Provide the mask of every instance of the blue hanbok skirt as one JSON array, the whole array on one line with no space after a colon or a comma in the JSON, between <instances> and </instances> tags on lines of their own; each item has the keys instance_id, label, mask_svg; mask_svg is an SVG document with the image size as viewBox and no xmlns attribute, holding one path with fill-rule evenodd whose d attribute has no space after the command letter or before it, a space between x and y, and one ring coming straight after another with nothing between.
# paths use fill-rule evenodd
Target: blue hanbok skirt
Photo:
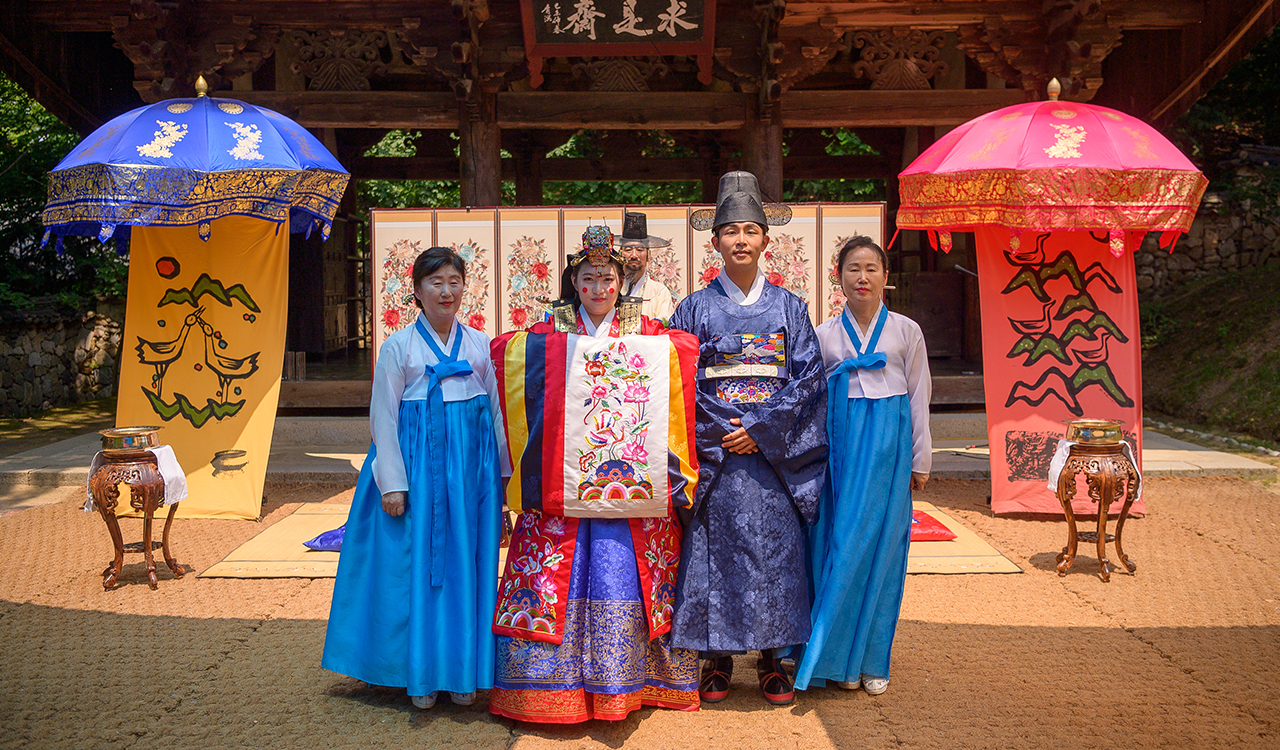
<instances>
[{"instance_id":1,"label":"blue hanbok skirt","mask_svg":"<svg viewBox=\"0 0 1280 750\"><path fill-rule=\"evenodd\" d=\"M432 424L427 400L403 401L399 412L400 444L410 486L406 512L397 518L385 513L371 470L376 451L372 446L358 479L341 551L321 666L375 685L405 687L409 695L424 695L438 690L465 693L493 687L494 639L490 629L496 597L501 498L499 461L488 397L478 396L468 400L444 403L444 424ZM435 481L448 483L443 539L435 539L435 552L444 557L443 585L431 586L433 555L432 492ZM446 429L444 467L433 467L429 457L428 430Z\"/></svg>"},{"instance_id":2,"label":"blue hanbok skirt","mask_svg":"<svg viewBox=\"0 0 1280 750\"><path fill-rule=\"evenodd\" d=\"M880 399L847 398L833 407L846 409L848 430L844 436L832 436L832 455L838 451L842 461L841 477L833 480L829 474L816 525L810 531L809 574L813 585L812 633L797 668L795 686L801 689L829 680L855 682L862 676L889 678L890 654L904 589L912 512L910 485L912 458L912 429L908 395Z\"/></svg>"}]
</instances>

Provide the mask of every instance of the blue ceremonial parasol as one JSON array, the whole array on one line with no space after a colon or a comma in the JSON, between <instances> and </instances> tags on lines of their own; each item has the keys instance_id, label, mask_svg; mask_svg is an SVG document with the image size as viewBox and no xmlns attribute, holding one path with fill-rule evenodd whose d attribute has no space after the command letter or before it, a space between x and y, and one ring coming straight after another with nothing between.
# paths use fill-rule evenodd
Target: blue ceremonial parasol
<instances>
[{"instance_id":1,"label":"blue ceremonial parasol","mask_svg":"<svg viewBox=\"0 0 1280 750\"><path fill-rule=\"evenodd\" d=\"M48 197L42 218L47 229L42 242L68 235L96 236L104 242L114 236L126 240L131 226L199 226L199 235L207 241L212 220L231 215L251 216L278 223L289 220L292 232L320 230L325 238L350 175L316 138L295 122L275 112L238 101L206 96L204 80L198 79L196 98L170 99L136 109L107 122L83 141L49 174Z\"/></svg>"}]
</instances>

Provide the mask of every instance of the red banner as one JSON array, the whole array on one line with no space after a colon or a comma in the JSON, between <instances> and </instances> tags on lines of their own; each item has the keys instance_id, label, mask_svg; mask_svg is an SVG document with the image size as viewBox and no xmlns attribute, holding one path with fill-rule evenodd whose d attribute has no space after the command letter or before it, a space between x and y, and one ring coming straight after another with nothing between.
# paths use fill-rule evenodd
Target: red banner
<instances>
[{"instance_id":1,"label":"red banner","mask_svg":"<svg viewBox=\"0 0 1280 750\"><path fill-rule=\"evenodd\" d=\"M1139 318L1133 253L1114 257L1106 233L1079 232L1017 233L1002 227L983 227L976 231L984 359L984 378L991 459L993 513L1062 513L1061 505L1047 485L1048 469L1058 441L1066 434L1065 422L1080 418L1122 420L1124 434L1141 462L1141 376ZM1098 513L1082 483L1072 510L1079 516ZM1145 508L1140 498L1130 512L1143 515ZM1141 236L1128 238L1127 247L1134 248ZM1113 503L1109 512L1119 513L1123 502Z\"/></svg>"}]
</instances>

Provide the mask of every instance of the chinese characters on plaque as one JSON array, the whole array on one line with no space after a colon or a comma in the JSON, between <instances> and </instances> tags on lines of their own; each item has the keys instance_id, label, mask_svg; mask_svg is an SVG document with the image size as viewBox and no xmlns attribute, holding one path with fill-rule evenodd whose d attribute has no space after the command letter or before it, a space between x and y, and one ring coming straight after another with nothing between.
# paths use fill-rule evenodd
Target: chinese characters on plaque
<instances>
[{"instance_id":1,"label":"chinese characters on plaque","mask_svg":"<svg viewBox=\"0 0 1280 750\"><path fill-rule=\"evenodd\" d=\"M707 0L540 0L533 0L535 9L533 24L535 42L543 44L594 42L601 43L621 43L641 41L694 42L703 41Z\"/></svg>"}]
</instances>

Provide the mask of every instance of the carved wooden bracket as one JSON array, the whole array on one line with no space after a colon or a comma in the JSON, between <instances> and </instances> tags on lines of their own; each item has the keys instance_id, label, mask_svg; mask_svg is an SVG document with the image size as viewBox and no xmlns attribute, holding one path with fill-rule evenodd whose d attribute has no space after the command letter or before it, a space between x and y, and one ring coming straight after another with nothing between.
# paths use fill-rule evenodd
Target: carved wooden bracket
<instances>
[{"instance_id":1,"label":"carved wooden bracket","mask_svg":"<svg viewBox=\"0 0 1280 750\"><path fill-rule=\"evenodd\" d=\"M165 98L194 95L194 80L202 74L213 90L223 88L233 79L256 71L263 61L272 56L280 35L278 26L254 23L253 16L236 14L214 17L209 15L193 0L160 3L155 0L132 0L130 15L111 17L112 30L116 45L129 57L135 68L135 87L146 102L154 102Z\"/></svg>"},{"instance_id":2,"label":"carved wooden bracket","mask_svg":"<svg viewBox=\"0 0 1280 750\"><path fill-rule=\"evenodd\" d=\"M780 23L786 11L786 0L755 0L754 9L760 24L760 63L758 103L760 119L766 122L783 90L782 83L777 76L778 68L783 60L785 45L778 39Z\"/></svg>"},{"instance_id":3,"label":"carved wooden bracket","mask_svg":"<svg viewBox=\"0 0 1280 750\"><path fill-rule=\"evenodd\" d=\"M832 59L844 48L845 29L840 27L833 17L819 17L816 23L790 24L785 17L780 25L778 40L781 45L780 59L775 69L775 76L784 92L800 82L823 70Z\"/></svg>"},{"instance_id":4,"label":"carved wooden bracket","mask_svg":"<svg viewBox=\"0 0 1280 750\"><path fill-rule=\"evenodd\" d=\"M478 98L481 93L494 94L501 88L507 76L525 63L524 48L508 44L512 39L487 39L482 33L484 25L491 17L487 0L451 0L451 6L460 23L454 42L442 49L440 28L422 28L422 18L406 17L394 32L400 50L414 66L445 82L452 88L468 118L473 121L480 119L482 109Z\"/></svg>"},{"instance_id":5,"label":"carved wooden bracket","mask_svg":"<svg viewBox=\"0 0 1280 750\"><path fill-rule=\"evenodd\" d=\"M573 66L572 73L575 78L584 77L590 81L589 90L596 91L650 91L649 81L652 77L664 78L671 70L662 57L649 57L647 58L609 58L597 60L588 57Z\"/></svg>"},{"instance_id":6,"label":"carved wooden bracket","mask_svg":"<svg viewBox=\"0 0 1280 750\"><path fill-rule=\"evenodd\" d=\"M948 66L938 59L946 36L944 32L895 27L896 28L854 32L850 37L851 48L860 49L859 60L854 66L855 74L872 80L872 89L889 90L922 90L931 88L930 82L935 76L947 74Z\"/></svg>"},{"instance_id":7,"label":"carved wooden bracket","mask_svg":"<svg viewBox=\"0 0 1280 750\"><path fill-rule=\"evenodd\" d=\"M1100 0L1055 0L1045 3L1047 9L1037 21L1005 22L1001 17L988 17L981 25L965 25L958 28L958 45L987 72L1000 77L1038 98L1042 98L1049 80L1056 77L1063 86L1062 98L1088 102L1102 83L1101 65L1104 59L1121 41L1121 28L1110 23L1105 14L1099 12Z\"/></svg>"},{"instance_id":8,"label":"carved wooden bracket","mask_svg":"<svg viewBox=\"0 0 1280 750\"><path fill-rule=\"evenodd\" d=\"M387 74L387 64L383 57L383 50L388 49L388 36L384 31L362 30L326 29L318 31L297 30L288 32L287 36L298 49L297 59L291 66L292 73L304 75L308 80L308 88L312 90L343 91L370 91L370 76Z\"/></svg>"},{"instance_id":9,"label":"carved wooden bracket","mask_svg":"<svg viewBox=\"0 0 1280 750\"><path fill-rule=\"evenodd\" d=\"M713 56L721 75L743 92L759 95L761 112L766 112L781 94L807 78L819 72L843 49L843 31L833 18L820 18L815 22L794 25L787 22L785 3L772 0L757 0L754 13L755 24L761 40L757 48L742 45L715 48ZM731 39L751 33L741 17L730 16L721 23L721 38Z\"/></svg>"}]
</instances>

